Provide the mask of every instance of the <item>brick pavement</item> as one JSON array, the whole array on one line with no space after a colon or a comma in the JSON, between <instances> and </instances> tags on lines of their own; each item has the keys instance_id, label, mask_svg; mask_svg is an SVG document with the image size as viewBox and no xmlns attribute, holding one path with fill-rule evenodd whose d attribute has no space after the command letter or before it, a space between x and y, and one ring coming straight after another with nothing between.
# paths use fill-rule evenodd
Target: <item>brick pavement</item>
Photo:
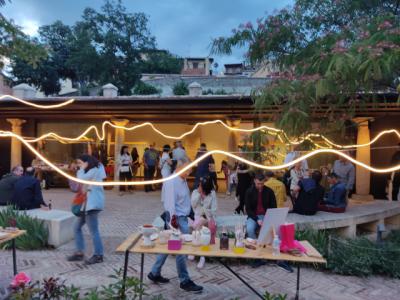
<instances>
[{"instance_id":1,"label":"brick pavement","mask_svg":"<svg viewBox=\"0 0 400 300\"><path fill-rule=\"evenodd\" d=\"M111 282L107 275L112 274L114 269L122 267L123 263L123 256L114 253L115 248L131 233L136 230L138 226L146 222L151 222L162 209L159 192L149 194L139 191L132 195L118 196L115 192L106 191L106 209L101 215L100 229L105 245L105 263L91 266L85 266L81 263L69 263L64 258L73 251L75 243L71 242L55 250L33 251L24 252L18 250L18 261L19 271L25 271L35 279L53 276L57 276L72 284L87 288L98 286ZM399 280L377 276L366 278L351 277L316 271L310 268L302 268L301 293L302 299L343 299L356 300L376 298L382 300L397 299L400 292ZM152 284L146 280L150 294L155 295L161 294L167 299L231 299L235 297L248 300L256 298L251 292L223 267L216 263L207 262L205 268L199 271L193 262L189 262L189 271L194 281L204 286L205 290L202 294L197 296L189 295L177 288L178 280L173 258L169 258L163 270L163 275L171 279L171 284L160 286ZM243 263L237 263L231 266L236 270L256 288L261 291L267 290L273 293L287 293L289 298L294 296L296 280L295 274L289 274L272 265L264 266L254 270ZM4 294L4 289L8 284L12 276L12 266L11 251L0 251L0 300ZM45 191L45 200L52 199L54 208L68 210L72 196L70 192L60 189ZM222 215L230 214L236 205L235 200L220 194L218 213ZM129 275L138 276L140 268L140 255L130 255ZM154 261L154 257L146 255L145 273L149 271ZM91 244L86 234L89 255L91 250Z\"/></svg>"}]
</instances>

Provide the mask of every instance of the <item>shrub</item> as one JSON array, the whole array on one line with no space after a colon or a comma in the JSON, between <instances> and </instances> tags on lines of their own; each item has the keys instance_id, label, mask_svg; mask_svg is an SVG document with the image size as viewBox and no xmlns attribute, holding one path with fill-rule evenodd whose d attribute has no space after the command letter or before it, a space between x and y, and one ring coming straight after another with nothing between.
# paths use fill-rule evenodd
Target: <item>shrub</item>
<instances>
[{"instance_id":1,"label":"shrub","mask_svg":"<svg viewBox=\"0 0 400 300\"><path fill-rule=\"evenodd\" d=\"M14 225L18 228L22 230L27 230L26 234L19 237L15 240L17 248L23 250L35 250L42 249L47 247L48 235L48 231L43 221L31 217L26 214L26 212L14 210L13 207L9 206L4 210L0 212L0 226L5 227L10 226L10 221L15 220L16 224ZM3 249L7 249L11 248L11 241L3 245Z\"/></svg>"},{"instance_id":2,"label":"shrub","mask_svg":"<svg viewBox=\"0 0 400 300\"><path fill-rule=\"evenodd\" d=\"M173 90L174 95L188 95L189 93L188 84L181 80L181 81L174 85Z\"/></svg>"},{"instance_id":3,"label":"shrub","mask_svg":"<svg viewBox=\"0 0 400 300\"><path fill-rule=\"evenodd\" d=\"M32 283L25 284L23 283L17 286L13 286L11 292L10 299L15 300L35 299L40 300L51 299L60 300L58 299L77 300L130 300L137 299L142 295L147 295L145 292L145 284L141 288L139 279L135 277L127 277L125 284L125 293L123 293L123 289L122 270L117 271L116 269L115 274L109 277L116 280L108 285L82 292L80 288L73 286L66 286L65 281L61 282L59 278L53 278L45 279L41 282L37 281ZM163 296L159 295L152 298L152 300L162 300Z\"/></svg>"},{"instance_id":4,"label":"shrub","mask_svg":"<svg viewBox=\"0 0 400 300\"><path fill-rule=\"evenodd\" d=\"M378 244L364 237L360 237L353 239L346 239L340 238L328 231L324 230L318 230L308 229L301 231L296 231L296 240L308 240L327 260L327 269L338 274L359 276L380 275L385 275L396 278L400 278L400 231L392 231L382 244Z\"/></svg>"},{"instance_id":5,"label":"shrub","mask_svg":"<svg viewBox=\"0 0 400 300\"><path fill-rule=\"evenodd\" d=\"M133 90L133 94L138 95L148 95L157 94L161 93L161 90L157 88L142 81L139 81Z\"/></svg>"}]
</instances>

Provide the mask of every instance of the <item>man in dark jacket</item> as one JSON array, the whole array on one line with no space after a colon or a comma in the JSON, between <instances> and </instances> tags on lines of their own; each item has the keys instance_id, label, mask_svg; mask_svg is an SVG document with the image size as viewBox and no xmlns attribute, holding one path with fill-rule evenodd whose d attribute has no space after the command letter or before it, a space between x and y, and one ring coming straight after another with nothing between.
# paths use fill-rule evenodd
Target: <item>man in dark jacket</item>
<instances>
[{"instance_id":1,"label":"man in dark jacket","mask_svg":"<svg viewBox=\"0 0 400 300\"><path fill-rule=\"evenodd\" d=\"M319 203L323 202L324 198L325 190L320 184L322 177L322 173L317 170L312 173L311 178L305 178L300 181L298 187L298 196L294 203L293 212L303 215L315 215L318 209Z\"/></svg>"},{"instance_id":2,"label":"man in dark jacket","mask_svg":"<svg viewBox=\"0 0 400 300\"><path fill-rule=\"evenodd\" d=\"M40 185L40 181L34 177L35 169L32 167L28 167L24 176L17 180L14 187L14 193L12 199L12 203L20 210L26 210L39 208L42 206L47 206L44 202Z\"/></svg>"},{"instance_id":3,"label":"man in dark jacket","mask_svg":"<svg viewBox=\"0 0 400 300\"><path fill-rule=\"evenodd\" d=\"M13 194L14 190L14 186L16 182L23 174L23 167L19 166L16 166L12 168L11 173L7 174L4 175L0 181L0 206L9 205L11 201Z\"/></svg>"},{"instance_id":4,"label":"man in dark jacket","mask_svg":"<svg viewBox=\"0 0 400 300\"><path fill-rule=\"evenodd\" d=\"M247 236L250 238L255 239L257 238L256 231L258 228L262 226L263 219L268 208L277 208L276 199L273 190L269 188L264 185L266 179L264 173L258 173L255 177L253 185L246 191L245 200L245 207L248 217L246 222Z\"/></svg>"}]
</instances>

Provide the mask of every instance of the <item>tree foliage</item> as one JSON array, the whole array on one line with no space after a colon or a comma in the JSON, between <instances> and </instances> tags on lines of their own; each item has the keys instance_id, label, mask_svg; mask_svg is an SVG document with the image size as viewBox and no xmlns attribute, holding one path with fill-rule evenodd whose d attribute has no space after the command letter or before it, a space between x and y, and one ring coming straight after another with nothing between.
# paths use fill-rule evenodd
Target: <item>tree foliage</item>
<instances>
[{"instance_id":1,"label":"tree foliage","mask_svg":"<svg viewBox=\"0 0 400 300\"><path fill-rule=\"evenodd\" d=\"M374 0L297 0L294 5L257 20L256 26L249 22L232 31L232 36L214 39L212 46L212 52L230 54L235 47L247 47L246 59L253 64L268 64L277 70L273 82L255 94L255 105L257 110L261 111L266 107L277 104L282 106L282 114L274 116L278 125L294 135L304 134L311 129L310 119L313 115L313 110L323 105L327 106L325 121L333 122L335 126L340 127L353 115L355 107L366 102L376 100L372 97L375 91L386 91L397 86L400 73L400 25L399 21L400 1L390 0L386 1ZM338 115L337 107L344 105L349 109Z\"/></svg>"},{"instance_id":2,"label":"tree foliage","mask_svg":"<svg viewBox=\"0 0 400 300\"><path fill-rule=\"evenodd\" d=\"M0 13L0 57L5 58L9 58L13 55L17 55L23 58L29 65L36 66L41 59L46 56L46 52L44 48L39 45L37 40L30 38L24 34L21 30L21 28L14 24L12 20L7 19L4 15ZM0 7L6 5L6 1L2 0L0 3ZM4 62L2 59L0 62L0 68L4 68Z\"/></svg>"},{"instance_id":3,"label":"tree foliage","mask_svg":"<svg viewBox=\"0 0 400 300\"><path fill-rule=\"evenodd\" d=\"M150 95L162 93L160 92L162 91L153 86L142 81L139 81L135 86L133 90L133 94L138 95Z\"/></svg>"},{"instance_id":4,"label":"tree foliage","mask_svg":"<svg viewBox=\"0 0 400 300\"><path fill-rule=\"evenodd\" d=\"M186 84L183 80L174 85L173 90L173 94L176 95L187 95L189 94L189 90L187 82Z\"/></svg>"},{"instance_id":5,"label":"tree foliage","mask_svg":"<svg viewBox=\"0 0 400 300\"><path fill-rule=\"evenodd\" d=\"M82 19L71 26L66 25L59 21L39 28L39 41L48 51L48 56L40 61L40 65L36 68L27 65L25 58L15 54L12 59L12 74L21 82L33 83L48 95L58 93L60 89L59 79L68 78L75 82L82 93L87 90L88 86L95 84L100 85L107 83L111 83L118 87L120 95L129 95L132 89L139 79L141 73L152 73L161 72L166 73L180 71L181 62L178 58L165 51L157 51L156 43L148 28L148 17L142 13L129 13L119 0L106 0L100 11L88 7L83 11Z\"/></svg>"}]
</instances>

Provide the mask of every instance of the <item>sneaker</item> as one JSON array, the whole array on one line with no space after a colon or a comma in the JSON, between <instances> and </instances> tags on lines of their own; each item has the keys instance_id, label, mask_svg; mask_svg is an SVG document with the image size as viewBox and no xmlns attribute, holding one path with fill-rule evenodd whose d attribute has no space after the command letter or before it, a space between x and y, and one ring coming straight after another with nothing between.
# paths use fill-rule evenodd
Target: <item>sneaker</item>
<instances>
[{"instance_id":1,"label":"sneaker","mask_svg":"<svg viewBox=\"0 0 400 300\"><path fill-rule=\"evenodd\" d=\"M180 284L180 288L188 292L199 293L201 293L203 291L203 287L195 284L193 281L189 280L187 282L183 283Z\"/></svg>"},{"instance_id":2,"label":"sneaker","mask_svg":"<svg viewBox=\"0 0 400 300\"><path fill-rule=\"evenodd\" d=\"M160 275L156 276L154 275L150 272L147 277L149 277L147 278L153 282L153 283L160 284L165 284L170 282L171 281L167 278L165 278Z\"/></svg>"},{"instance_id":3,"label":"sneaker","mask_svg":"<svg viewBox=\"0 0 400 300\"><path fill-rule=\"evenodd\" d=\"M276 264L278 267L290 273L292 273L295 271L292 268L287 262L283 261L278 261Z\"/></svg>"},{"instance_id":4,"label":"sneaker","mask_svg":"<svg viewBox=\"0 0 400 300\"><path fill-rule=\"evenodd\" d=\"M188 255L188 257L187 257L189 261L192 261L196 258L192 255Z\"/></svg>"},{"instance_id":5,"label":"sneaker","mask_svg":"<svg viewBox=\"0 0 400 300\"><path fill-rule=\"evenodd\" d=\"M197 263L197 267L198 269L202 269L204 267L205 263L205 257L201 256L198 265Z\"/></svg>"},{"instance_id":6,"label":"sneaker","mask_svg":"<svg viewBox=\"0 0 400 300\"><path fill-rule=\"evenodd\" d=\"M102 263L103 261L103 256L101 255L93 255L92 257L85 261L85 262L86 265L90 265L98 263Z\"/></svg>"},{"instance_id":7,"label":"sneaker","mask_svg":"<svg viewBox=\"0 0 400 300\"><path fill-rule=\"evenodd\" d=\"M71 262L78 261L83 261L84 258L84 254L80 253L75 253L72 255L67 257L67 261Z\"/></svg>"}]
</instances>

